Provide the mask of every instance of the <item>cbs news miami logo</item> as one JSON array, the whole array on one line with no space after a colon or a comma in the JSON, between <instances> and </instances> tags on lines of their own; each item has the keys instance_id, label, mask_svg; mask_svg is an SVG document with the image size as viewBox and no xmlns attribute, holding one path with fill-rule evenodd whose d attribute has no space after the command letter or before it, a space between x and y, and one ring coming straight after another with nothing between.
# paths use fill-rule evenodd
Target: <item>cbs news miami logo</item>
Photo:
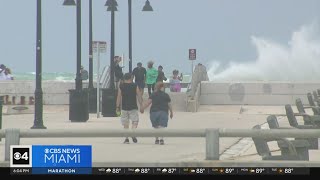
<instances>
[{"instance_id":1,"label":"cbs news miami logo","mask_svg":"<svg viewBox=\"0 0 320 180\"><path fill-rule=\"evenodd\" d=\"M10 167L21 167L44 168L63 168L67 167L78 168L92 168L92 149L91 145L11 145L10 148Z\"/></svg>"}]
</instances>

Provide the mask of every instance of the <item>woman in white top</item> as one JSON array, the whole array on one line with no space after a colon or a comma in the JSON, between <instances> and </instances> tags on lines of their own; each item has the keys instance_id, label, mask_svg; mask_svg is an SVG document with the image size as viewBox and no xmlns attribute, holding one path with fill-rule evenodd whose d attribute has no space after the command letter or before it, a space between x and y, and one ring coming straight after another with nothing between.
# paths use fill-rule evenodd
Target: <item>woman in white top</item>
<instances>
[{"instance_id":1,"label":"woman in white top","mask_svg":"<svg viewBox=\"0 0 320 180\"><path fill-rule=\"evenodd\" d=\"M6 80L14 80L13 76L11 74L11 70L8 68L6 68L5 71Z\"/></svg>"},{"instance_id":2,"label":"woman in white top","mask_svg":"<svg viewBox=\"0 0 320 180\"><path fill-rule=\"evenodd\" d=\"M5 69L6 71L6 66L2 64L0 66L0 80L6 80Z\"/></svg>"}]
</instances>

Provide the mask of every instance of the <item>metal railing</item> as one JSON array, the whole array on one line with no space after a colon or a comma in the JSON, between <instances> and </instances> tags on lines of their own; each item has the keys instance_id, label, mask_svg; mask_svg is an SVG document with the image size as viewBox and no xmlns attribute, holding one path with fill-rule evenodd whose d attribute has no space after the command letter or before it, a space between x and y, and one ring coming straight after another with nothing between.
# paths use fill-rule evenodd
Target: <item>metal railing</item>
<instances>
[{"instance_id":1,"label":"metal railing","mask_svg":"<svg viewBox=\"0 0 320 180\"><path fill-rule=\"evenodd\" d=\"M127 137L198 137L206 139L206 160L219 160L219 139L222 137L251 137L267 139L276 138L320 138L320 129L270 129L210 129L188 130L175 130L171 129L151 130L112 130L108 129L100 130L56 130L50 129L46 130L16 129L7 129L3 130L0 130L0 138L5 138L5 160L8 161L10 153L10 145L20 145L20 138L77 138L81 137L92 138Z\"/></svg>"}]
</instances>

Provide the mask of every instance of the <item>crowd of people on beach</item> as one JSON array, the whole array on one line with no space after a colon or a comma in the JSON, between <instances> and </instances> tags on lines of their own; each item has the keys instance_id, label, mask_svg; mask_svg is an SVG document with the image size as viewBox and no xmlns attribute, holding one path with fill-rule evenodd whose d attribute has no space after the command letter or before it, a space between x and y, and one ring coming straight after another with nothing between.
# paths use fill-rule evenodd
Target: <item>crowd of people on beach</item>
<instances>
[{"instance_id":1,"label":"crowd of people on beach","mask_svg":"<svg viewBox=\"0 0 320 180\"><path fill-rule=\"evenodd\" d=\"M14 80L13 76L12 76L10 68L7 67L3 64L1 64L0 67L0 80Z\"/></svg>"},{"instance_id":2,"label":"crowd of people on beach","mask_svg":"<svg viewBox=\"0 0 320 180\"><path fill-rule=\"evenodd\" d=\"M149 61L146 68L143 67L141 62L137 63L137 67L133 69L132 73L125 73L123 76L122 69L119 65L119 61L115 58L115 72L116 86L118 90L116 105L117 114L121 116L120 119L121 123L125 129L129 129L130 123L131 120L131 129L137 129L139 121L139 112L144 113L145 109L150 106L150 120L153 128L158 129L162 129L167 127L169 118L173 119L173 113L170 96L165 91L164 81L168 81L163 71L163 68L160 64L157 69L153 67L154 63L153 61ZM182 72L179 76L179 70L174 70L172 78L169 80L171 92L181 92L180 82L183 78ZM163 137L155 137L155 144L165 145ZM144 101L142 97L143 96L145 85L148 89L148 100ZM129 143L129 137L126 137L124 141L125 145ZM138 141L136 137L132 137L132 142L137 143Z\"/></svg>"}]
</instances>

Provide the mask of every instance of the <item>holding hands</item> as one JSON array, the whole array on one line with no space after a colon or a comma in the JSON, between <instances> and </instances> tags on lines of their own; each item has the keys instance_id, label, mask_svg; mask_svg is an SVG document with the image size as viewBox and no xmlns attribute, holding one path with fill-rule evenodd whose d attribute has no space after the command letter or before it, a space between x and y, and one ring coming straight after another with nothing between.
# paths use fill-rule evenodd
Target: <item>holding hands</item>
<instances>
[{"instance_id":1,"label":"holding hands","mask_svg":"<svg viewBox=\"0 0 320 180\"><path fill-rule=\"evenodd\" d=\"M140 113L144 113L144 108L142 102L140 105Z\"/></svg>"}]
</instances>

